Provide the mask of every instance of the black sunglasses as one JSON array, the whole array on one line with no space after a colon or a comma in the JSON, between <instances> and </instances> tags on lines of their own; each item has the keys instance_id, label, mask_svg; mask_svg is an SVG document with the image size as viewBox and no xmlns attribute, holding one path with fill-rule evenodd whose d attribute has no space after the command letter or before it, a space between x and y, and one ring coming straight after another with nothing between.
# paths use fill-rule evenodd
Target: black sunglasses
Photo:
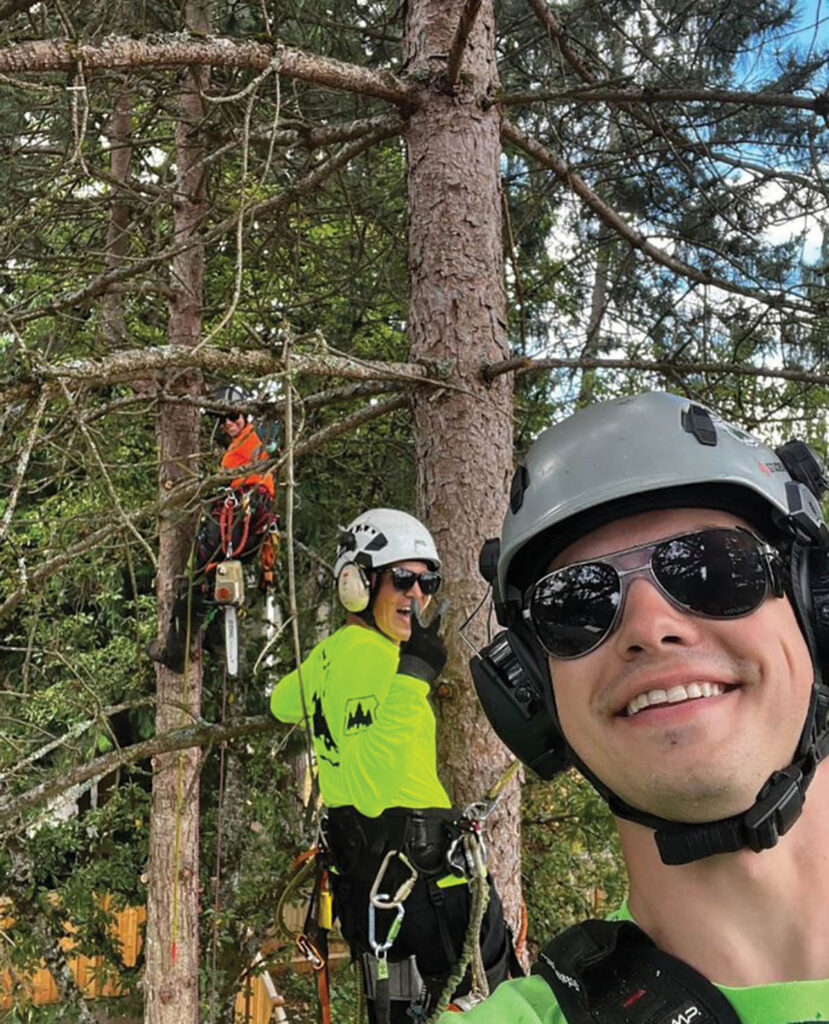
<instances>
[{"instance_id":1,"label":"black sunglasses","mask_svg":"<svg viewBox=\"0 0 829 1024\"><path fill-rule=\"evenodd\" d=\"M599 559L572 564L549 573L532 585L526 593L524 616L529 619L540 643L551 656L561 659L578 658L596 649L619 626L627 584L636 576L646 576L675 607L698 616L720 619L739 618L756 610L771 592L782 597L781 564L778 552L749 531L739 528L714 528L680 535L613 553Z\"/></svg>"},{"instance_id":2,"label":"black sunglasses","mask_svg":"<svg viewBox=\"0 0 829 1024\"><path fill-rule=\"evenodd\" d=\"M440 573L431 571L417 572L413 570L397 566L382 570L391 576L393 585L398 590L404 592L409 590L418 582L421 592L428 597L437 593L442 581Z\"/></svg>"}]
</instances>

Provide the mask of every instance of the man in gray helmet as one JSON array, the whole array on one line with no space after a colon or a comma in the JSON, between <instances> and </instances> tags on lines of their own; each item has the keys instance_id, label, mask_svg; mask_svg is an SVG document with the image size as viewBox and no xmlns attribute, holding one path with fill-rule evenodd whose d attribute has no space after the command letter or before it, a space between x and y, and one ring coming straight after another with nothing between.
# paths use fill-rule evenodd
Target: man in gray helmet
<instances>
[{"instance_id":1,"label":"man in gray helmet","mask_svg":"<svg viewBox=\"0 0 829 1024\"><path fill-rule=\"evenodd\" d=\"M504 631L472 661L476 688L496 731L518 756L545 778L573 764L595 786L615 817L629 879L629 898L610 919L579 924L545 946L530 978L507 983L470 1014L471 1022L677 1024L788 1024L829 1020L829 768L821 763L829 751L829 536L818 500L826 486L820 464L806 445L792 441L775 451L701 406L675 395L652 393L589 407L540 434L515 476L500 541L489 542L481 559Z\"/></svg>"}]
</instances>

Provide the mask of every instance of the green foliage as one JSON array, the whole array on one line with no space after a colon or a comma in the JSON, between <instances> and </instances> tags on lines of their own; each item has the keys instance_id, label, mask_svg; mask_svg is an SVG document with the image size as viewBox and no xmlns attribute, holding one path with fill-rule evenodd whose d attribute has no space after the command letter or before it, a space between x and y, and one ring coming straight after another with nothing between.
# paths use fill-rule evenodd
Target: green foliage
<instances>
[{"instance_id":1,"label":"green foliage","mask_svg":"<svg viewBox=\"0 0 829 1024\"><path fill-rule=\"evenodd\" d=\"M536 949L556 933L586 917L603 915L620 904L626 892L626 879L615 829L605 804L583 779L571 772L548 784L534 778L526 780L522 792L523 882L528 918L528 942L531 950Z\"/></svg>"}]
</instances>

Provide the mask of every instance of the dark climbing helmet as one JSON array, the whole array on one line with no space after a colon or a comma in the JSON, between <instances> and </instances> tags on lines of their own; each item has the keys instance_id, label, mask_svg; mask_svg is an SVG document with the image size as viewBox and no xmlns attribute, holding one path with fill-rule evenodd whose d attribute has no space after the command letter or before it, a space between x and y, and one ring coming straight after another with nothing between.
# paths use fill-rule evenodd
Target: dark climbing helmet
<instances>
[{"instance_id":1,"label":"dark climbing helmet","mask_svg":"<svg viewBox=\"0 0 829 1024\"><path fill-rule=\"evenodd\" d=\"M236 418L240 415L247 415L244 407L254 399L251 393L245 388L236 384L223 384L212 389L210 393L211 407L208 413L221 422L228 416Z\"/></svg>"}]
</instances>

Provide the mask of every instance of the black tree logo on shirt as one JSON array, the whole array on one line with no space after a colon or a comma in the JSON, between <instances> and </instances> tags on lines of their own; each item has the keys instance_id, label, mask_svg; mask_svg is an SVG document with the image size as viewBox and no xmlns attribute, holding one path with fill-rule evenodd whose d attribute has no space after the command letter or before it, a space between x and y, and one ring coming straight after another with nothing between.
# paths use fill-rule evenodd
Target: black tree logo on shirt
<instances>
[{"instance_id":1,"label":"black tree logo on shirt","mask_svg":"<svg viewBox=\"0 0 829 1024\"><path fill-rule=\"evenodd\" d=\"M351 735L372 725L375 721L378 705L378 699L373 694L349 699L346 703L345 712L344 735Z\"/></svg>"},{"instance_id":2,"label":"black tree logo on shirt","mask_svg":"<svg viewBox=\"0 0 829 1024\"><path fill-rule=\"evenodd\" d=\"M321 740L324 746L326 751L331 751L338 752L338 748L331 733L323 711L321 698L316 693L313 697L313 704L314 708L313 713L312 726L313 736L315 740ZM319 755L334 765L339 764L321 754Z\"/></svg>"}]
</instances>

